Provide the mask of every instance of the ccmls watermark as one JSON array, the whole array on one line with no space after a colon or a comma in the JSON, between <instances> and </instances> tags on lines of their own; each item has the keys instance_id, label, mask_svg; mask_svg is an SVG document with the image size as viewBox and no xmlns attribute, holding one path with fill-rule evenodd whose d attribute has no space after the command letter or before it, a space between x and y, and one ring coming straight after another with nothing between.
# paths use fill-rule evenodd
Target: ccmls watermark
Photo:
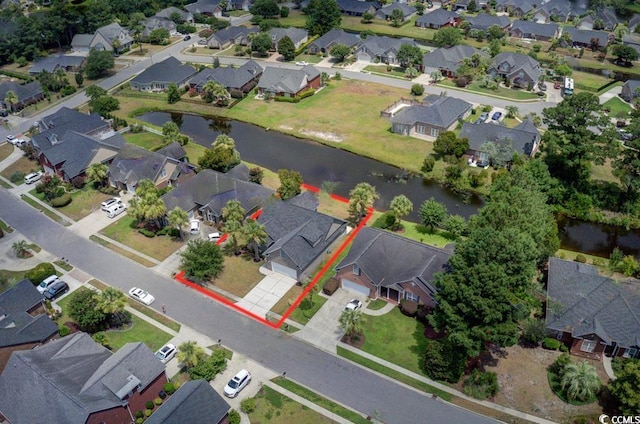
<instances>
[{"instance_id":1,"label":"ccmls watermark","mask_svg":"<svg viewBox=\"0 0 640 424\"><path fill-rule=\"evenodd\" d=\"M610 416L605 414L601 414L599 418L599 422L603 424L640 424L640 416L628 416L618 415Z\"/></svg>"}]
</instances>

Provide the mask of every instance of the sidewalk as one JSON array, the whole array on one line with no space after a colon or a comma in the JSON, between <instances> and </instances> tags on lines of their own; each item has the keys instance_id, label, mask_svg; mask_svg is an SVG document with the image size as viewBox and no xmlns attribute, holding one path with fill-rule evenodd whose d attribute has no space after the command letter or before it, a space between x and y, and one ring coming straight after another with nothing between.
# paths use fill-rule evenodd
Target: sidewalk
<instances>
[{"instance_id":1,"label":"sidewalk","mask_svg":"<svg viewBox=\"0 0 640 424\"><path fill-rule=\"evenodd\" d=\"M0 171L4 170L5 169L16 161L21 157L23 156L23 151L13 146L13 150L11 154L6 158L4 160L0 161Z\"/></svg>"}]
</instances>

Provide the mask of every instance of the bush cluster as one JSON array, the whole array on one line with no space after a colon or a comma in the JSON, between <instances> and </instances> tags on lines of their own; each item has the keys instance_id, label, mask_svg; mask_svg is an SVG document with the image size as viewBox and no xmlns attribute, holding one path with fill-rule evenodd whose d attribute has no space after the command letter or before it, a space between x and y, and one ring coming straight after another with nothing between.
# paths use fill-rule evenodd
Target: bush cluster
<instances>
[{"instance_id":1,"label":"bush cluster","mask_svg":"<svg viewBox=\"0 0 640 424\"><path fill-rule=\"evenodd\" d=\"M141 228L137 231L141 234L148 238L152 238L156 236L156 234L152 231L148 230L144 228Z\"/></svg>"},{"instance_id":2,"label":"bush cluster","mask_svg":"<svg viewBox=\"0 0 640 424\"><path fill-rule=\"evenodd\" d=\"M249 414L256 410L256 406L255 399L253 398L248 398L241 401L241 408L242 412Z\"/></svg>"},{"instance_id":3,"label":"bush cluster","mask_svg":"<svg viewBox=\"0 0 640 424\"><path fill-rule=\"evenodd\" d=\"M50 202L51 206L55 207L53 208L58 208L66 206L71 203L72 199L71 194L67 193L65 193L61 195L61 196L53 198Z\"/></svg>"},{"instance_id":4,"label":"bush cluster","mask_svg":"<svg viewBox=\"0 0 640 424\"><path fill-rule=\"evenodd\" d=\"M40 284L47 277L56 273L54 266L50 263L41 263L34 268L30 270L25 273L25 278L29 279L36 286Z\"/></svg>"},{"instance_id":5,"label":"bush cluster","mask_svg":"<svg viewBox=\"0 0 640 424\"><path fill-rule=\"evenodd\" d=\"M497 374L494 372L481 372L477 369L474 369L472 373L464 382L463 392L469 396L482 400L495 396L499 389L497 378Z\"/></svg>"},{"instance_id":6,"label":"bush cluster","mask_svg":"<svg viewBox=\"0 0 640 424\"><path fill-rule=\"evenodd\" d=\"M175 384L171 382L168 382L164 384L163 389L168 395L172 395L177 389L177 387L175 387Z\"/></svg>"},{"instance_id":7,"label":"bush cluster","mask_svg":"<svg viewBox=\"0 0 640 424\"><path fill-rule=\"evenodd\" d=\"M542 344L543 348L550 350L559 350L563 352L567 352L568 350L567 346L563 343L553 338L548 337L543 340Z\"/></svg>"}]
</instances>

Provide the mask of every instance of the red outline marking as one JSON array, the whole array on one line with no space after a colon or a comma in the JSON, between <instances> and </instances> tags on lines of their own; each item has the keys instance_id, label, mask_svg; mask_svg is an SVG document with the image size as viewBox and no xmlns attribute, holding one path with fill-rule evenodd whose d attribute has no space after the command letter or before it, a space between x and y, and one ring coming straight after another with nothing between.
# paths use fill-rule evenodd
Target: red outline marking
<instances>
[{"instance_id":1,"label":"red outline marking","mask_svg":"<svg viewBox=\"0 0 640 424\"><path fill-rule=\"evenodd\" d=\"M223 304L256 320L274 329L278 329L299 305L304 298L331 267L342 253L346 247L355 237L363 226L364 227L373 214L373 209L368 207L367 214L334 253L328 261L301 294L287 310L279 321L276 323L271 322L260 316L239 306L214 292L192 282L185 278L185 272L181 271L174 276L175 280L187 286L192 288L200 293L212 298ZM319 192L318 188L303 183L302 187L315 193ZM348 204L348 199L332 194L331 198ZM261 215L262 208L249 217L255 220ZM223 243L227 239L227 234L223 234L217 244Z\"/></svg>"}]
</instances>

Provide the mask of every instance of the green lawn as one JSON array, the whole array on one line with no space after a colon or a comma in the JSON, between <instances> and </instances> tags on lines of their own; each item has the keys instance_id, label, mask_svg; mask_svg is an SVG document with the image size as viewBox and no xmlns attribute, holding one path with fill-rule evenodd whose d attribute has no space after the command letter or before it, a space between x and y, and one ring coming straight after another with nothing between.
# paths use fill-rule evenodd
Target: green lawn
<instances>
[{"instance_id":1,"label":"green lawn","mask_svg":"<svg viewBox=\"0 0 640 424\"><path fill-rule=\"evenodd\" d=\"M389 303L381 299L377 299L372 301L367 304L366 308L372 310L379 310L385 307L385 306Z\"/></svg>"},{"instance_id":2,"label":"green lawn","mask_svg":"<svg viewBox=\"0 0 640 424\"><path fill-rule=\"evenodd\" d=\"M300 404L285 396L266 386L262 386L257 394L254 398L256 401L256 409L249 416L250 422L257 424L261 423L280 424L301 423L310 424L331 423L335 422L328 418Z\"/></svg>"},{"instance_id":3,"label":"green lawn","mask_svg":"<svg viewBox=\"0 0 640 424\"><path fill-rule=\"evenodd\" d=\"M193 142L190 142L183 147L187 155L189 162L193 164L197 164L200 157L204 155L206 148L200 145Z\"/></svg>"},{"instance_id":4,"label":"green lawn","mask_svg":"<svg viewBox=\"0 0 640 424\"><path fill-rule=\"evenodd\" d=\"M149 323L141 319L134 315L131 316L132 323L132 327L125 330L110 330L103 332L107 337L112 350L116 351L127 343L134 342L143 342L153 351L157 350L170 340L173 337Z\"/></svg>"},{"instance_id":5,"label":"green lawn","mask_svg":"<svg viewBox=\"0 0 640 424\"><path fill-rule=\"evenodd\" d=\"M380 74L386 76L404 79L407 80L403 67L391 67L389 71L387 65L368 65L363 70L367 71Z\"/></svg>"},{"instance_id":6,"label":"green lawn","mask_svg":"<svg viewBox=\"0 0 640 424\"><path fill-rule=\"evenodd\" d=\"M13 229L7 225L4 221L0 220L0 228L6 233L12 233L13 231Z\"/></svg>"},{"instance_id":7,"label":"green lawn","mask_svg":"<svg viewBox=\"0 0 640 424\"><path fill-rule=\"evenodd\" d=\"M573 71L572 76L575 82L575 88L578 90L586 90L592 92L596 92L604 85L612 81L606 77L602 75L594 74L589 72L577 71Z\"/></svg>"},{"instance_id":8,"label":"green lawn","mask_svg":"<svg viewBox=\"0 0 640 424\"><path fill-rule=\"evenodd\" d=\"M22 196L22 200L34 208L39 210L53 220L66 226L71 225L67 220L62 218L55 213L47 207L39 203L28 195L24 195L26 196Z\"/></svg>"},{"instance_id":9,"label":"green lawn","mask_svg":"<svg viewBox=\"0 0 640 424\"><path fill-rule=\"evenodd\" d=\"M154 147L160 146L165 142L162 136L149 132L144 131L137 133L131 133L131 132L123 134L123 136L127 142L138 146L145 149L149 150Z\"/></svg>"},{"instance_id":10,"label":"green lawn","mask_svg":"<svg viewBox=\"0 0 640 424\"><path fill-rule=\"evenodd\" d=\"M514 89L503 87L499 87L495 90L493 90L481 87L478 83L472 83L463 88L458 88L453 80L445 79L439 82L437 85L458 90L474 92L480 94L496 97L501 97L517 101L520 100L530 100L539 98L535 93L520 89Z\"/></svg>"},{"instance_id":11,"label":"green lawn","mask_svg":"<svg viewBox=\"0 0 640 424\"><path fill-rule=\"evenodd\" d=\"M260 262L257 263L253 261L253 254L245 255L234 256L236 255L225 256L224 261L224 270L211 284L239 297L245 296L257 283L261 281L264 276L259 272Z\"/></svg>"},{"instance_id":12,"label":"green lawn","mask_svg":"<svg viewBox=\"0 0 640 424\"><path fill-rule=\"evenodd\" d=\"M632 110L632 107L618 97L613 97L603 104L603 108L607 108L610 110L609 115L615 117L627 117Z\"/></svg>"},{"instance_id":13,"label":"green lawn","mask_svg":"<svg viewBox=\"0 0 640 424\"><path fill-rule=\"evenodd\" d=\"M288 318L301 324L306 325L309 321L325 303L328 299L317 294L313 295L313 305L310 301L308 295L302 300L298 306ZM284 315L284 314L298 297L303 293L305 287L294 285L278 302L271 310L273 312L280 315Z\"/></svg>"},{"instance_id":14,"label":"green lawn","mask_svg":"<svg viewBox=\"0 0 640 424\"><path fill-rule=\"evenodd\" d=\"M136 254L132 253L127 250L123 249L118 246L114 244L109 242L103 238L95 235L91 235L90 240L95 242L123 256L133 260L137 262L146 267L152 267L156 265L156 263L150 261Z\"/></svg>"},{"instance_id":15,"label":"green lawn","mask_svg":"<svg viewBox=\"0 0 640 424\"><path fill-rule=\"evenodd\" d=\"M296 61L305 61L309 63L316 64L322 61L323 59L321 56L317 55L301 54L296 57Z\"/></svg>"},{"instance_id":16,"label":"green lawn","mask_svg":"<svg viewBox=\"0 0 640 424\"><path fill-rule=\"evenodd\" d=\"M399 232L394 232L394 234L411 239L411 240L441 248L448 244L450 244L455 241L447 237L448 233L443 230L437 229L432 234L428 228L420 224L404 220L401 220L403 230ZM384 213L375 210L373 215L369 222L371 224Z\"/></svg>"},{"instance_id":17,"label":"green lawn","mask_svg":"<svg viewBox=\"0 0 640 424\"><path fill-rule=\"evenodd\" d=\"M73 201L68 205L57 210L72 219L77 221L87 216L100 208L100 204L105 200L111 196L102 193L92 188L90 184L86 184L84 188L79 190L74 191L71 195Z\"/></svg>"},{"instance_id":18,"label":"green lawn","mask_svg":"<svg viewBox=\"0 0 640 424\"><path fill-rule=\"evenodd\" d=\"M0 269L0 294L18 282L25 278L26 271L16 271Z\"/></svg>"}]
</instances>

